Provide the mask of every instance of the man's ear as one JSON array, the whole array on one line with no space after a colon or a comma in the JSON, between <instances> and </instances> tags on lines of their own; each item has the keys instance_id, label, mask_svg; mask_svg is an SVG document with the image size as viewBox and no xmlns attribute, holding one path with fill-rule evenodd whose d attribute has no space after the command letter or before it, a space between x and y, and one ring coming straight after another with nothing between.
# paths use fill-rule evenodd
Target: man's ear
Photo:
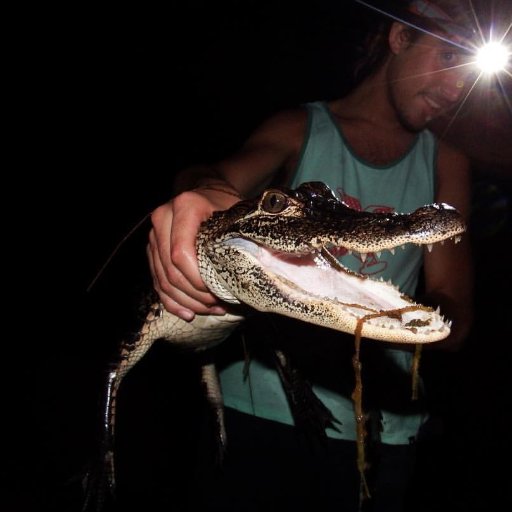
<instances>
[{"instance_id":1,"label":"man's ear","mask_svg":"<svg viewBox=\"0 0 512 512\"><path fill-rule=\"evenodd\" d=\"M409 46L410 42L411 35L410 30L408 26L402 23L397 22L393 22L392 26L391 26L388 39L391 52L396 55Z\"/></svg>"}]
</instances>

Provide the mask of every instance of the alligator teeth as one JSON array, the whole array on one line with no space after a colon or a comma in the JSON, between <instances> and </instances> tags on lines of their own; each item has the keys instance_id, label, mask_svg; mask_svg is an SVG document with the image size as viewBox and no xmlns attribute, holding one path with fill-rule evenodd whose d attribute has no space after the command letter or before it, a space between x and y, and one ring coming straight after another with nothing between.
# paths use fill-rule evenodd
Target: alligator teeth
<instances>
[{"instance_id":1,"label":"alligator teeth","mask_svg":"<svg viewBox=\"0 0 512 512\"><path fill-rule=\"evenodd\" d=\"M367 253L360 253L360 256L363 263L366 261Z\"/></svg>"},{"instance_id":2,"label":"alligator teeth","mask_svg":"<svg viewBox=\"0 0 512 512\"><path fill-rule=\"evenodd\" d=\"M379 258L381 257L381 251L378 251L375 253L378 259Z\"/></svg>"},{"instance_id":3,"label":"alligator teeth","mask_svg":"<svg viewBox=\"0 0 512 512\"><path fill-rule=\"evenodd\" d=\"M427 244L427 246L428 252L432 252L433 246L433 244Z\"/></svg>"},{"instance_id":4,"label":"alligator teeth","mask_svg":"<svg viewBox=\"0 0 512 512\"><path fill-rule=\"evenodd\" d=\"M454 237L454 242L455 244L460 242L462 238L460 235L458 235Z\"/></svg>"},{"instance_id":5,"label":"alligator teeth","mask_svg":"<svg viewBox=\"0 0 512 512\"><path fill-rule=\"evenodd\" d=\"M395 249L393 248L392 248L390 249L389 250L392 255L396 254L395 253Z\"/></svg>"}]
</instances>

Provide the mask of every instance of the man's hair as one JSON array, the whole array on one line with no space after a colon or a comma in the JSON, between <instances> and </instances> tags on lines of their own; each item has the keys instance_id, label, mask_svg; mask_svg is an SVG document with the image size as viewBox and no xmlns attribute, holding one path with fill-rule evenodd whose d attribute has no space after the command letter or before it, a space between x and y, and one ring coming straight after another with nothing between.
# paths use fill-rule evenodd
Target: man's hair
<instances>
[{"instance_id":1,"label":"man's hair","mask_svg":"<svg viewBox=\"0 0 512 512\"><path fill-rule=\"evenodd\" d=\"M365 25L363 29L365 34L362 40L357 47L357 53L356 62L353 75L354 85L358 85L366 78L375 72L383 63L389 52L388 35L394 19L372 10L365 10L364 17ZM412 0L395 1L395 4L400 4L399 9L405 11ZM388 7L385 2L374 2L375 6L384 11Z\"/></svg>"}]
</instances>

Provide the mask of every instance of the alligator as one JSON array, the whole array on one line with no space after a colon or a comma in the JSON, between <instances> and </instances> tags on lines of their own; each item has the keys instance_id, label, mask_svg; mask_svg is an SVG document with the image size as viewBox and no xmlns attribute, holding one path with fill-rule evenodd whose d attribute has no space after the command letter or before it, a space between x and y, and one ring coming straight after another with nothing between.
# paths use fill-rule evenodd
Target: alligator
<instances>
[{"instance_id":1,"label":"alligator","mask_svg":"<svg viewBox=\"0 0 512 512\"><path fill-rule=\"evenodd\" d=\"M459 240L466 227L458 211L447 204L437 203L424 206L411 213L372 213L353 210L339 200L325 184L318 182L303 183L295 190L280 187L267 189L256 198L240 201L227 210L216 212L201 225L197 239L197 254L201 276L212 293L236 309L222 316L198 315L191 321L185 321L166 311L158 301L153 303L135 339L120 344L119 357L109 368L102 420L103 439L102 450L103 474L111 493L114 488L114 432L116 396L122 380L158 339L195 351L205 351L225 341L243 321L246 316L241 306L262 312L276 313L328 328L366 338L390 342L421 345L441 340L449 336L451 323L436 310L416 303L388 281L375 280L348 270L332 254L334 247L362 253L390 251L407 243L428 246L449 239ZM207 400L215 412L219 441L224 450L226 443L221 390L214 363L207 363L202 366L202 379L206 389ZM85 503L90 503L93 492L89 492Z\"/></svg>"}]
</instances>

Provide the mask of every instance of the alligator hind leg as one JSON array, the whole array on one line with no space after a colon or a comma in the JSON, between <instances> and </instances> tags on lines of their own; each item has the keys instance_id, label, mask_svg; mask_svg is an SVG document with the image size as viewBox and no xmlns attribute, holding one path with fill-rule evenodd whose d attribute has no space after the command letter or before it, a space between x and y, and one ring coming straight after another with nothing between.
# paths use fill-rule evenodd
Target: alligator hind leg
<instances>
[{"instance_id":1,"label":"alligator hind leg","mask_svg":"<svg viewBox=\"0 0 512 512\"><path fill-rule=\"evenodd\" d=\"M273 350L275 365L281 380L296 426L302 429L306 434L313 434L316 438L323 439L327 439L325 428L331 428L335 430L339 430L336 425L340 423L331 412L315 394L310 383L304 379L297 368L293 366L289 356L285 354L282 350Z\"/></svg>"},{"instance_id":2,"label":"alligator hind leg","mask_svg":"<svg viewBox=\"0 0 512 512\"><path fill-rule=\"evenodd\" d=\"M201 371L201 380L206 392L207 403L212 413L214 424L214 431L216 447L216 462L218 465L222 464L226 449L227 441L224 417L224 406L219 378L217 370L213 363L203 364Z\"/></svg>"}]
</instances>

